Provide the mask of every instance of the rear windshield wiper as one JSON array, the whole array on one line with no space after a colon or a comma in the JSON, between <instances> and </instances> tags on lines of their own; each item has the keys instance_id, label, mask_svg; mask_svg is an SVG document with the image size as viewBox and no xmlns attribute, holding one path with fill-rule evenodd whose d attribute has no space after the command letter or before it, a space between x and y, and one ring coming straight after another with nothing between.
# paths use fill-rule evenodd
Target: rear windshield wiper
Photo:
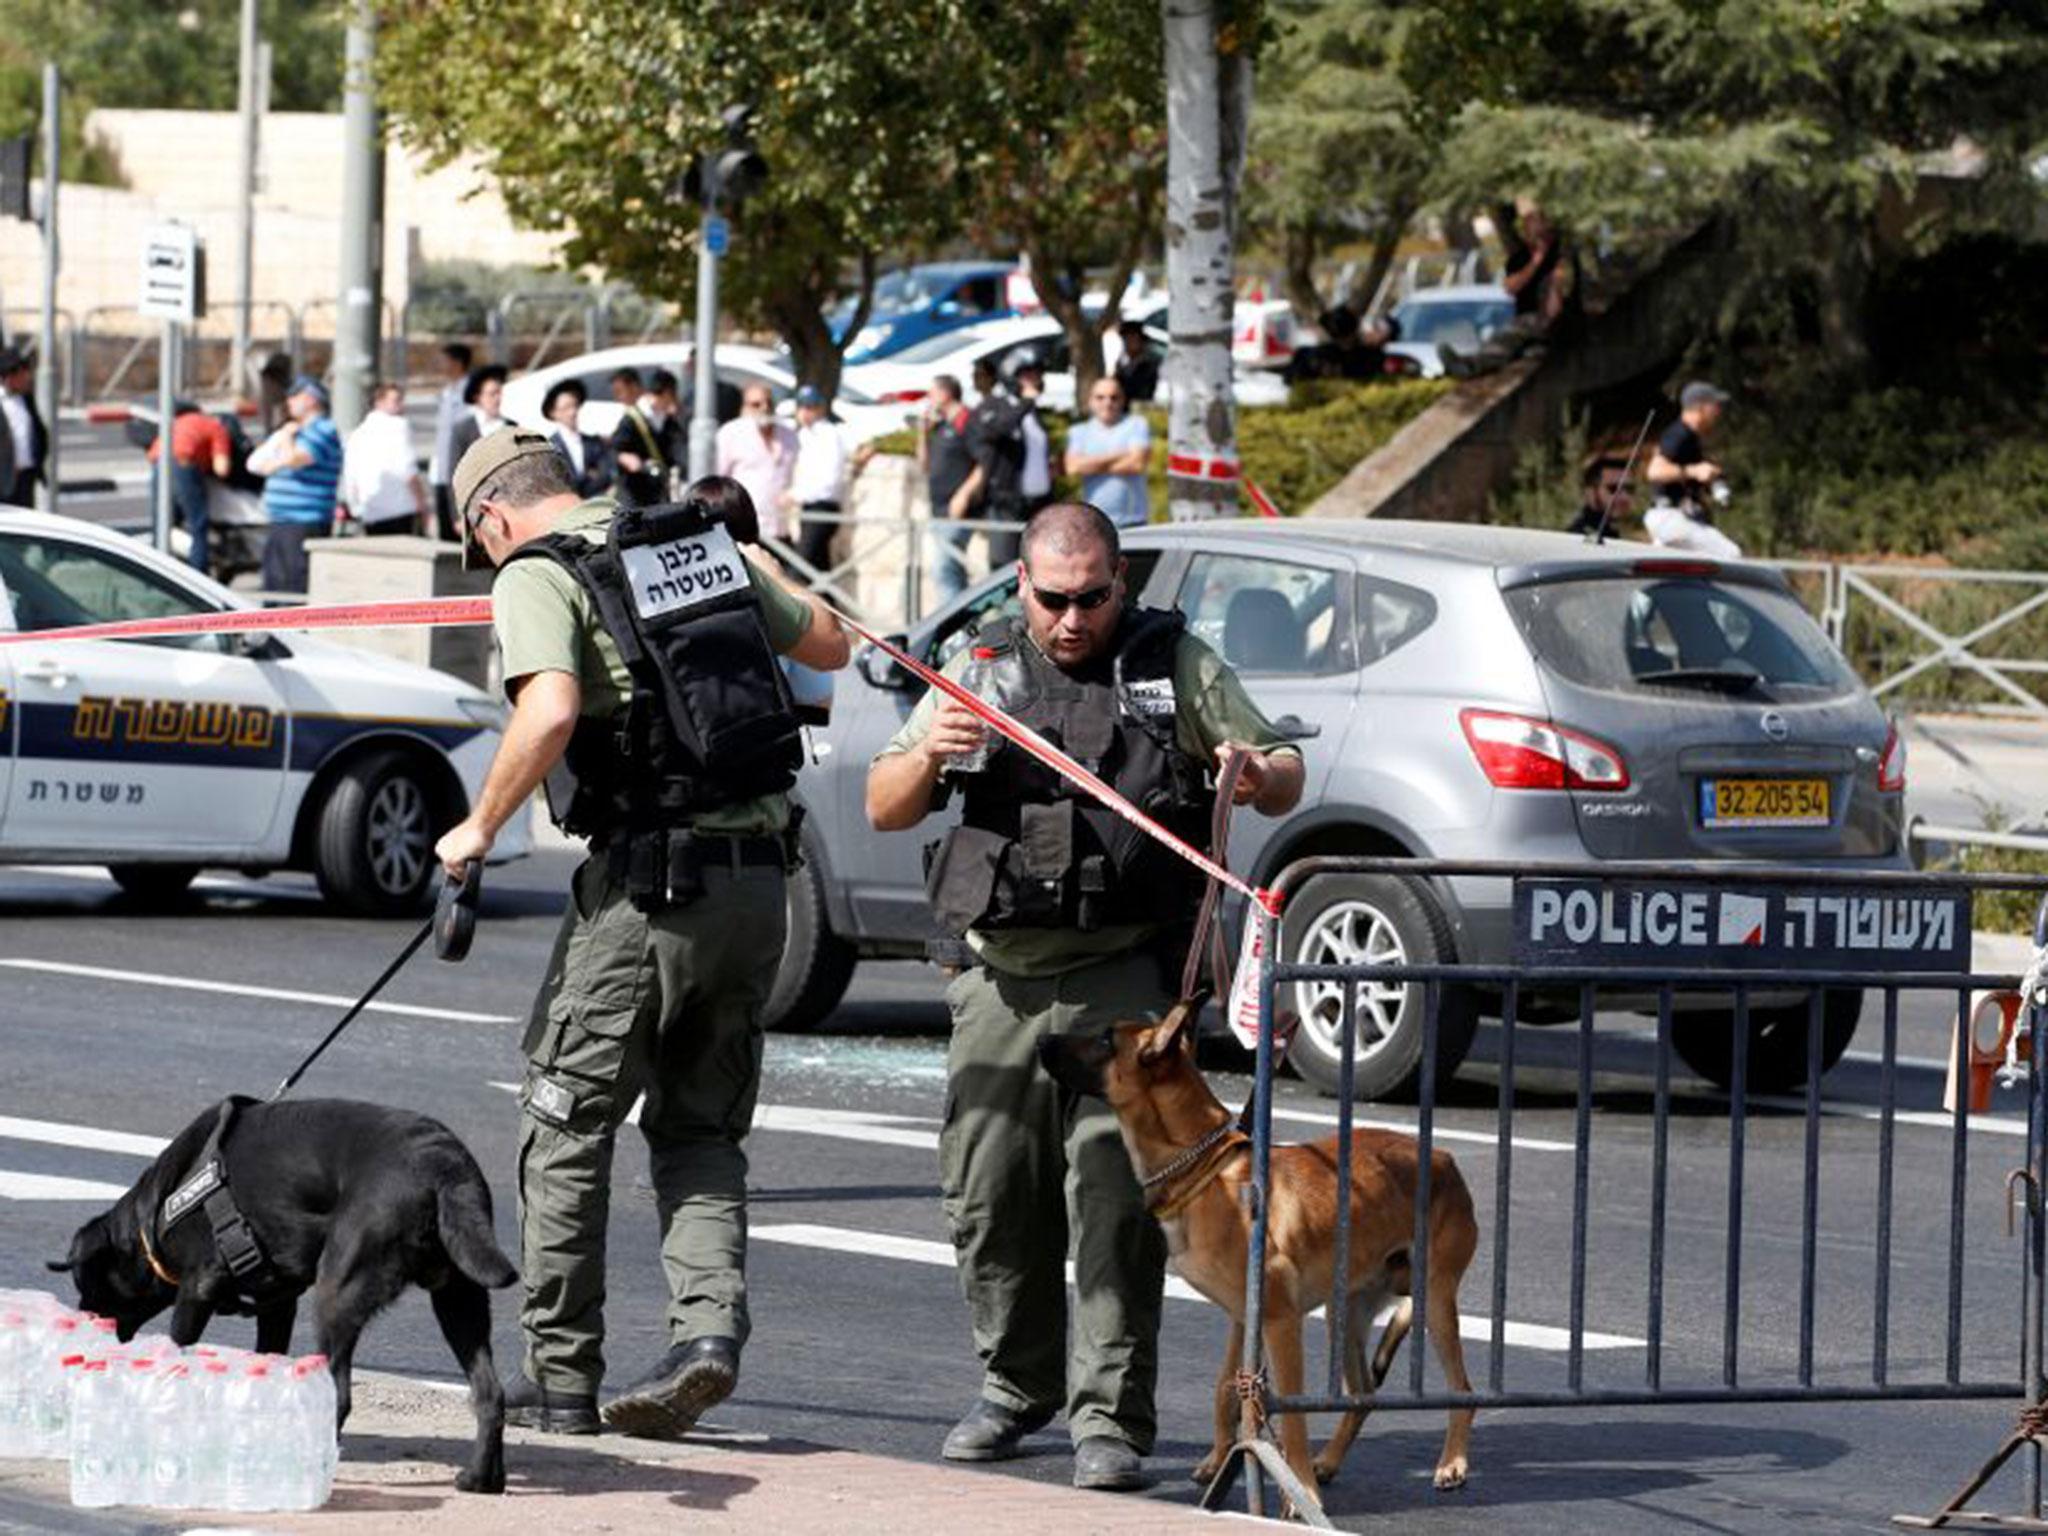
<instances>
[{"instance_id":1,"label":"rear windshield wiper","mask_svg":"<svg viewBox=\"0 0 2048 1536\"><path fill-rule=\"evenodd\" d=\"M1637 674L1637 683L1686 687L1696 687L1733 694L1750 691L1764 680L1757 672L1714 668L1680 668Z\"/></svg>"}]
</instances>

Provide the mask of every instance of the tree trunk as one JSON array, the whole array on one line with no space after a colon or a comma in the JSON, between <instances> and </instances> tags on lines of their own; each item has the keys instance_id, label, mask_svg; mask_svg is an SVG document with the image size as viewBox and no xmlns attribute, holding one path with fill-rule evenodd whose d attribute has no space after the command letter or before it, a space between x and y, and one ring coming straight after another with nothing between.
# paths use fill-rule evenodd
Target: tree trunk
<instances>
[{"instance_id":1,"label":"tree trunk","mask_svg":"<svg viewBox=\"0 0 2048 1536\"><path fill-rule=\"evenodd\" d=\"M1164 368L1171 384L1168 490L1170 516L1177 521L1224 516L1236 511L1238 470L1234 433L1230 350L1234 303L1231 203L1225 155L1215 0L1162 0L1168 128L1166 251L1171 343Z\"/></svg>"},{"instance_id":2,"label":"tree trunk","mask_svg":"<svg viewBox=\"0 0 2048 1536\"><path fill-rule=\"evenodd\" d=\"M1393 266L1401 240L1418 207L1418 201L1410 196L1395 199L1388 217L1379 227L1371 259L1362 281L1344 299L1363 316L1374 301Z\"/></svg>"},{"instance_id":3,"label":"tree trunk","mask_svg":"<svg viewBox=\"0 0 2048 1536\"><path fill-rule=\"evenodd\" d=\"M836 295L836 278L829 270L816 270L804 285L773 297L766 306L774 327L791 351L792 369L799 383L814 385L829 398L835 396L841 376L845 348L865 324L871 307L876 265L873 252L860 252L861 286L854 313L843 337L834 342L825 311Z\"/></svg>"},{"instance_id":4,"label":"tree trunk","mask_svg":"<svg viewBox=\"0 0 2048 1536\"><path fill-rule=\"evenodd\" d=\"M1282 230L1284 278L1286 297L1299 318L1312 324L1323 311L1325 306L1315 282L1313 267L1318 252L1319 244L1314 227L1306 220L1287 224Z\"/></svg>"}]
</instances>

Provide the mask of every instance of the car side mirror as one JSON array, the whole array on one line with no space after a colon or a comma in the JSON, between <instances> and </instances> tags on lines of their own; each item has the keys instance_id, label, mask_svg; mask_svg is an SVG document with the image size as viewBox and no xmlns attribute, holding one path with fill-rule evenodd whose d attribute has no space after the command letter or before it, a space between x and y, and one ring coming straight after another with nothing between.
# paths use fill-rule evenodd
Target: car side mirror
<instances>
[{"instance_id":1,"label":"car side mirror","mask_svg":"<svg viewBox=\"0 0 2048 1536\"><path fill-rule=\"evenodd\" d=\"M959 301L949 299L937 304L935 313L939 316L945 318L955 318L963 313L963 306Z\"/></svg>"},{"instance_id":2,"label":"car side mirror","mask_svg":"<svg viewBox=\"0 0 2048 1536\"><path fill-rule=\"evenodd\" d=\"M907 691L916 685L911 673L879 646L869 645L860 652L856 663L864 679L873 687L886 691ZM885 637L890 644L901 647L907 639L907 635L895 634Z\"/></svg>"},{"instance_id":3,"label":"car side mirror","mask_svg":"<svg viewBox=\"0 0 2048 1536\"><path fill-rule=\"evenodd\" d=\"M1312 739L1322 734L1322 726L1318 723L1305 722L1297 714L1288 714L1271 722L1276 733L1285 740L1294 741Z\"/></svg>"},{"instance_id":4,"label":"car side mirror","mask_svg":"<svg viewBox=\"0 0 2048 1536\"><path fill-rule=\"evenodd\" d=\"M266 661L288 659L292 653L274 633L238 632L227 635L227 648L230 655L254 661Z\"/></svg>"}]
</instances>

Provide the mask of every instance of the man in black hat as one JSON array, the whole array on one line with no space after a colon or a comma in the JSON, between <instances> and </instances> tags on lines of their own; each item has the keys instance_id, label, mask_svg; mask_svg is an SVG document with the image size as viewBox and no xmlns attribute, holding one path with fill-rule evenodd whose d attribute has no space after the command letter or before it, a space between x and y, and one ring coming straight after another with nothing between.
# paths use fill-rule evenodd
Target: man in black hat
<instances>
[{"instance_id":1,"label":"man in black hat","mask_svg":"<svg viewBox=\"0 0 2048 1536\"><path fill-rule=\"evenodd\" d=\"M1713 525L1715 506L1725 499L1721 466L1707 455L1706 441L1718 426L1729 395L1711 383L1696 380L1685 385L1680 393L1681 415L1661 436L1645 474L1653 490L1654 504L1645 515L1645 528L1657 544L1723 558L1735 558L1741 552L1736 544Z\"/></svg>"},{"instance_id":2,"label":"man in black hat","mask_svg":"<svg viewBox=\"0 0 2048 1536\"><path fill-rule=\"evenodd\" d=\"M23 507L34 506L36 486L44 479L47 441L46 429L38 413L33 396L34 359L13 348L0 348L0 419L4 419L5 433L0 435L0 502Z\"/></svg>"}]
</instances>

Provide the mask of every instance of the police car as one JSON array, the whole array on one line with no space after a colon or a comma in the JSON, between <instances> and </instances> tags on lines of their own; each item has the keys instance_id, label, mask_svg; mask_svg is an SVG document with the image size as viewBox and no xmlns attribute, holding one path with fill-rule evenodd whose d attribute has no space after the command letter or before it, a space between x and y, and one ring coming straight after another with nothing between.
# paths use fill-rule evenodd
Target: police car
<instances>
[{"instance_id":1,"label":"police car","mask_svg":"<svg viewBox=\"0 0 2048 1536\"><path fill-rule=\"evenodd\" d=\"M165 899L183 890L202 867L310 870L329 902L351 911L379 916L416 910L430 888L436 837L467 814L497 746L505 717L502 704L454 677L302 634L285 632L0 645L0 862L98 863L135 897ZM22 632L249 607L245 599L134 540L74 519L11 511L0 523L0 631ZM494 858L518 857L530 848L524 813L499 836Z\"/></svg>"}]
</instances>

